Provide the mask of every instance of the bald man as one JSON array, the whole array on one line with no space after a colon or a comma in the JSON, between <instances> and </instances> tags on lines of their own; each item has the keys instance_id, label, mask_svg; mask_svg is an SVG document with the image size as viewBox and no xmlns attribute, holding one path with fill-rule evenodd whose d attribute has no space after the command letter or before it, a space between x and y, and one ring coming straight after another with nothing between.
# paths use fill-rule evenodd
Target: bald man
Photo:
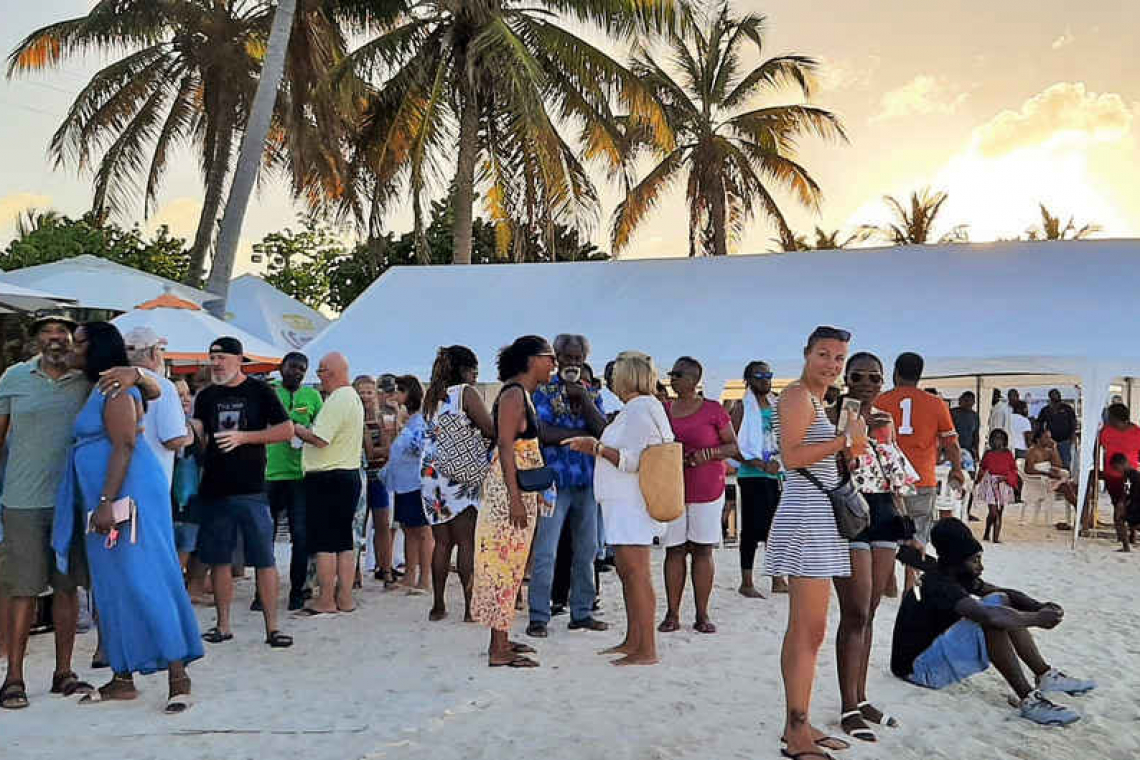
<instances>
[{"instance_id":1,"label":"bald man","mask_svg":"<svg viewBox=\"0 0 1140 760\"><path fill-rule=\"evenodd\" d=\"M311 429L311 439L306 440L302 454L307 520L307 551L316 561L319 594L302 613L309 616L354 611L352 588L355 573L353 519L362 489L360 470L363 450L364 410L361 400L351 384L348 360L341 354L334 351L321 359L317 372L326 399Z\"/></svg>"}]
</instances>

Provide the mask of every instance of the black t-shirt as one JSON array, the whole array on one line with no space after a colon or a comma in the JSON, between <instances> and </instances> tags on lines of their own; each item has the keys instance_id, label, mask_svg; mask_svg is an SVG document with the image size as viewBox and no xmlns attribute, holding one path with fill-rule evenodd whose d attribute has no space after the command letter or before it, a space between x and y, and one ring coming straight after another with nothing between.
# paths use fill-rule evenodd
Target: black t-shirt
<instances>
[{"instance_id":1,"label":"black t-shirt","mask_svg":"<svg viewBox=\"0 0 1140 760\"><path fill-rule=\"evenodd\" d=\"M202 478L198 493L207 498L258 493L263 490L266 465L266 447L262 444L245 444L225 454L218 447L213 434L234 430L257 431L288 421L288 416L276 394L266 383L248 377L238 386L210 386L200 392L195 400L193 416L202 422L208 441L202 461Z\"/></svg>"},{"instance_id":2,"label":"black t-shirt","mask_svg":"<svg viewBox=\"0 0 1140 760\"><path fill-rule=\"evenodd\" d=\"M1046 406L1040 413L1038 417L1039 424L1049 430L1054 440L1058 442L1067 442L1073 440L1077 427L1077 419L1073 408L1067 404L1061 404L1060 409L1056 411L1050 406Z\"/></svg>"},{"instance_id":3,"label":"black t-shirt","mask_svg":"<svg viewBox=\"0 0 1140 760\"><path fill-rule=\"evenodd\" d=\"M962 618L955 610L956 605L964 598L971 595L971 591L962 585L960 581L941 572L933 570L925 573L917 587L904 595L895 623L892 643L891 672L901 678L908 678L913 671L914 660L927 649L943 633Z\"/></svg>"},{"instance_id":4,"label":"black t-shirt","mask_svg":"<svg viewBox=\"0 0 1140 760\"><path fill-rule=\"evenodd\" d=\"M1126 520L1131 527L1140 527L1140 472L1133 470L1125 476L1126 487L1125 502L1126 511L1125 516Z\"/></svg>"}]
</instances>

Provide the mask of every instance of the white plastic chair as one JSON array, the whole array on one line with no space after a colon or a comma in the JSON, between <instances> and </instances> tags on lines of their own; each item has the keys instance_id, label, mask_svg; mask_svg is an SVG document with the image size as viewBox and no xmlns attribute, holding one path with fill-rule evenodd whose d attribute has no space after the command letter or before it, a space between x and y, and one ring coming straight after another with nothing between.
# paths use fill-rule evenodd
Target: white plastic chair
<instances>
[{"instance_id":1,"label":"white plastic chair","mask_svg":"<svg viewBox=\"0 0 1140 760\"><path fill-rule=\"evenodd\" d=\"M1052 514L1054 506L1059 499L1068 510L1068 505L1063 496L1052 489L1048 478L1043 475L1022 473L1023 485L1019 524L1025 525L1025 514L1028 507L1032 506L1034 510L1032 524L1038 524L1040 515L1044 508L1046 519L1046 524L1051 524L1053 520Z\"/></svg>"}]
</instances>

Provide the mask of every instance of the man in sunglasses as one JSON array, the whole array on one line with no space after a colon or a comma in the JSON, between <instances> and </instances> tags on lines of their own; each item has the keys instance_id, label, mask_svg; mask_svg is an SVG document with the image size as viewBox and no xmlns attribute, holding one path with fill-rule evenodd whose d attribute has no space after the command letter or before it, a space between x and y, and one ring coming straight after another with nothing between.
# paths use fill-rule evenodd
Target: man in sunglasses
<instances>
[{"instance_id":1,"label":"man in sunglasses","mask_svg":"<svg viewBox=\"0 0 1140 760\"><path fill-rule=\"evenodd\" d=\"M916 493L903 499L907 513L914 520L916 548L921 552L929 542L931 528L934 520L937 485L936 467L940 448L945 450L951 466L949 479L961 489L965 483L957 432L948 406L942 399L918 389L925 363L919 354L907 352L897 356L894 373L894 389L880 396L874 405L892 415L900 446L919 476ZM918 575L909 566L906 571L906 591L913 586Z\"/></svg>"}]
</instances>

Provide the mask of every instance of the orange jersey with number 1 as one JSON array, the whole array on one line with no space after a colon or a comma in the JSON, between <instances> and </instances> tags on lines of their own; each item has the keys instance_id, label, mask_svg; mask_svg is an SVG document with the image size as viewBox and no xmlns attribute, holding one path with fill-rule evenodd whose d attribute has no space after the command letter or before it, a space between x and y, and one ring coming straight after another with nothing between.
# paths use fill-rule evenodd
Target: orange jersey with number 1
<instances>
[{"instance_id":1,"label":"orange jersey with number 1","mask_svg":"<svg viewBox=\"0 0 1140 760\"><path fill-rule=\"evenodd\" d=\"M935 472L941 440L946 434L956 432L947 404L940 398L917 388L898 388L883 394L875 402L875 406L890 414L894 421L898 443L920 477L919 487L933 487L938 485Z\"/></svg>"}]
</instances>

